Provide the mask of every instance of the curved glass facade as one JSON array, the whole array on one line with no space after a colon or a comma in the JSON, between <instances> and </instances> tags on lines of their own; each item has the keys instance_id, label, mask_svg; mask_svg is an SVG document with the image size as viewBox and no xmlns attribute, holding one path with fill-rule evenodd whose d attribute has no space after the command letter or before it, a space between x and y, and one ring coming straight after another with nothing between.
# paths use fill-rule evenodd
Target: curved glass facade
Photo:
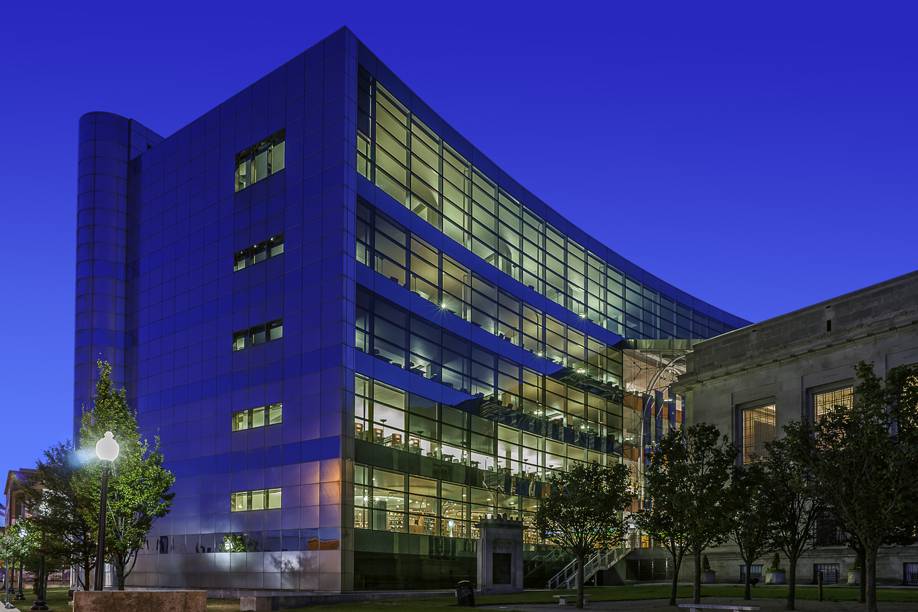
<instances>
[{"instance_id":1,"label":"curved glass facade","mask_svg":"<svg viewBox=\"0 0 918 612\"><path fill-rule=\"evenodd\" d=\"M655 290L622 272L529 209L478 168L474 166L398 101L384 86L361 69L356 162L359 172L398 202L491 265L567 309L624 337L645 338L706 338L732 329L731 323L707 316L661 291Z\"/></svg>"},{"instance_id":2,"label":"curved glass facade","mask_svg":"<svg viewBox=\"0 0 918 612\"><path fill-rule=\"evenodd\" d=\"M671 343L715 335L744 323L649 274L592 239L514 182L428 108L348 31L342 29L165 139L130 119L95 112L81 120L75 415L91 403L94 358L110 359L147 436L160 436L167 464L176 474L174 510L156 523L130 581L134 586L333 591L367 588L452 587L458 579L473 578L478 519L494 512L516 516L524 521L528 580L538 585L559 559L546 551L531 523L551 473L582 461L637 463L642 445L682 421L682 399L653 384L659 360L622 346L624 341Z\"/></svg>"}]
</instances>

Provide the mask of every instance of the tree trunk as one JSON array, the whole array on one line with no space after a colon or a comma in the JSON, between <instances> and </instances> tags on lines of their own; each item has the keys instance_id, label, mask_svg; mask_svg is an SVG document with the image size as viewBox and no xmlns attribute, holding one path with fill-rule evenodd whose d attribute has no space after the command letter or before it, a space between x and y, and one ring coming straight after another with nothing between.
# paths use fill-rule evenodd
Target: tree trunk
<instances>
[{"instance_id":1,"label":"tree trunk","mask_svg":"<svg viewBox=\"0 0 918 612\"><path fill-rule=\"evenodd\" d=\"M701 595L701 579L702 557L702 553L700 549L697 549L694 553L693 591L693 603L700 603Z\"/></svg>"},{"instance_id":2,"label":"tree trunk","mask_svg":"<svg viewBox=\"0 0 918 612\"><path fill-rule=\"evenodd\" d=\"M744 600L751 600L751 567L752 563L748 560L745 564L745 570L744 593Z\"/></svg>"},{"instance_id":3,"label":"tree trunk","mask_svg":"<svg viewBox=\"0 0 918 612\"><path fill-rule=\"evenodd\" d=\"M858 561L859 570L859 603L866 603L866 563L867 563L865 554L863 548L858 548L856 552Z\"/></svg>"},{"instance_id":4,"label":"tree trunk","mask_svg":"<svg viewBox=\"0 0 918 612\"><path fill-rule=\"evenodd\" d=\"M39 574L40 578L40 591L38 595L41 600L45 601L47 598L47 592L48 570L45 561L46 561L43 557Z\"/></svg>"},{"instance_id":5,"label":"tree trunk","mask_svg":"<svg viewBox=\"0 0 918 612\"><path fill-rule=\"evenodd\" d=\"M121 591L125 590L125 565L122 558L118 555L114 555L112 559L112 564L115 571L115 581L117 590Z\"/></svg>"},{"instance_id":6,"label":"tree trunk","mask_svg":"<svg viewBox=\"0 0 918 612\"><path fill-rule=\"evenodd\" d=\"M789 556L788 589L788 595L786 609L789 610L795 610L796 592L795 593L796 585L796 569L797 559Z\"/></svg>"},{"instance_id":7,"label":"tree trunk","mask_svg":"<svg viewBox=\"0 0 918 612\"><path fill-rule=\"evenodd\" d=\"M91 565L88 561L82 565L83 575L83 584L82 586L83 590L90 590L89 583L90 585Z\"/></svg>"},{"instance_id":8,"label":"tree trunk","mask_svg":"<svg viewBox=\"0 0 918 612\"><path fill-rule=\"evenodd\" d=\"M678 588L679 573L681 565L681 554L677 559L676 555L673 555L673 565L674 563L671 594L669 604L671 606L675 606Z\"/></svg>"},{"instance_id":9,"label":"tree trunk","mask_svg":"<svg viewBox=\"0 0 918 612\"><path fill-rule=\"evenodd\" d=\"M584 606L584 565L585 555L577 555L577 608L582 609Z\"/></svg>"},{"instance_id":10,"label":"tree trunk","mask_svg":"<svg viewBox=\"0 0 918 612\"><path fill-rule=\"evenodd\" d=\"M866 588L866 612L877 612L876 572L877 551L877 547L872 547L866 549L866 579L862 581L867 583Z\"/></svg>"}]
</instances>

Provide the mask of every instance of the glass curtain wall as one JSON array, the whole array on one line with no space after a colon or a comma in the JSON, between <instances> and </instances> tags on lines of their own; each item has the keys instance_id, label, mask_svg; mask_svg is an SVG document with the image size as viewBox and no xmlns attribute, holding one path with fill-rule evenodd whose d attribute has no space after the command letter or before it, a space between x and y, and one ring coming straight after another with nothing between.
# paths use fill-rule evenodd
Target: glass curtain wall
<instances>
[{"instance_id":1,"label":"glass curtain wall","mask_svg":"<svg viewBox=\"0 0 918 612\"><path fill-rule=\"evenodd\" d=\"M439 306L443 312L457 316L511 343L609 387L621 388L622 380L622 361L621 352L565 324L501 290L410 233L384 215L359 202L357 232L357 259L391 280ZM364 339L358 331L358 346L363 345Z\"/></svg>"},{"instance_id":2,"label":"glass curtain wall","mask_svg":"<svg viewBox=\"0 0 918 612\"><path fill-rule=\"evenodd\" d=\"M361 288L357 296L357 348L388 363L488 401L487 409L495 418L526 419L528 428L543 435L588 437L597 449L610 452L621 443L621 392L599 395L586 388L575 386L536 372L481 348Z\"/></svg>"},{"instance_id":3,"label":"glass curtain wall","mask_svg":"<svg viewBox=\"0 0 918 612\"><path fill-rule=\"evenodd\" d=\"M477 539L479 535L477 522L498 512L523 521L524 527L524 543L537 544L541 541L534 527L534 517L539 501L534 497L512 494L445 480L425 477L359 464L355 466L354 501L355 527L359 529L371 529L397 533Z\"/></svg>"},{"instance_id":4,"label":"glass curtain wall","mask_svg":"<svg viewBox=\"0 0 918 612\"><path fill-rule=\"evenodd\" d=\"M622 336L638 338L706 338L726 331L729 327L629 278L526 208L471 164L406 109L393 95L361 69L359 83L357 162L360 173L414 213L501 271L568 309Z\"/></svg>"},{"instance_id":5,"label":"glass curtain wall","mask_svg":"<svg viewBox=\"0 0 918 612\"><path fill-rule=\"evenodd\" d=\"M355 438L447 464L460 464L482 472L473 484L425 478L378 467L358 466L355 477L355 527L464 538L479 536L473 524L487 513L505 513L524 520L529 543L539 541L531 523L539 499L552 472L569 469L576 462L618 462L618 455L590 448L586 437L571 438L576 442L566 442L563 435L556 439L504 424L460 408L441 404L358 374L355 378ZM374 479L365 468L383 476Z\"/></svg>"}]
</instances>

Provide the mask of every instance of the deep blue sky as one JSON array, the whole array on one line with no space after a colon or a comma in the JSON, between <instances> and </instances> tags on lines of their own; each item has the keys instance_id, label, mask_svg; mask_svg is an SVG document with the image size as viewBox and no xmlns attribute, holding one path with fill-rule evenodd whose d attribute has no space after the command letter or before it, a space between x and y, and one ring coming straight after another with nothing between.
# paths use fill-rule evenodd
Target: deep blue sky
<instances>
[{"instance_id":1,"label":"deep blue sky","mask_svg":"<svg viewBox=\"0 0 918 612\"><path fill-rule=\"evenodd\" d=\"M341 2L185 2L177 3L8 2L0 20L0 207L0 237L5 250L4 295L0 305L6 351L0 369L2 424L0 470L30 464L41 449L71 432L73 311L77 121L86 110L107 110L132 117L166 136L342 25L347 25L428 103L529 189L624 255L685 290L752 321L766 318L915 269L918 257L918 52L912 15L901 5L818 3L550 3L459 2L376 2L333 9Z\"/></svg>"}]
</instances>

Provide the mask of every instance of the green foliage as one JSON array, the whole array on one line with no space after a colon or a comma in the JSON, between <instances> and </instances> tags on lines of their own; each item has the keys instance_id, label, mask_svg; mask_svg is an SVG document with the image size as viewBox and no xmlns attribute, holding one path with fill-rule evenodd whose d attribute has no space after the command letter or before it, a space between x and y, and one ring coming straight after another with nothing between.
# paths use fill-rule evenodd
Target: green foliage
<instances>
[{"instance_id":1,"label":"green foliage","mask_svg":"<svg viewBox=\"0 0 918 612\"><path fill-rule=\"evenodd\" d=\"M913 470L918 463L918 368L898 368L890 371L885 381L875 374L871 365L861 362L856 368L858 380L853 408L833 407L815 426L815 439L817 451L814 457L814 470L820 485L820 494L863 551L866 563L866 597L868 610L876 610L875 568L877 551L882 544L912 541L915 531L915 509L918 505L918 481Z\"/></svg>"},{"instance_id":2,"label":"green foliage","mask_svg":"<svg viewBox=\"0 0 918 612\"><path fill-rule=\"evenodd\" d=\"M120 447L119 457L112 464L109 485L106 539L107 558L114 566L118 588L123 589L125 580L132 570L138 550L142 547L154 519L168 514L174 494L170 492L175 477L163 465L163 458L157 438L152 444L140 437L135 412L128 406L125 389L114 390L111 379L111 365L99 360L99 376L95 392L92 411L84 412L80 432L81 455L92 460L88 461L75 480L77 493L93 502L79 509L88 524L98 520L92 517L98 512L101 494L102 471L108 468L95 458L95 443L108 431L112 431Z\"/></svg>"},{"instance_id":3,"label":"green foliage","mask_svg":"<svg viewBox=\"0 0 918 612\"><path fill-rule=\"evenodd\" d=\"M630 504L633 497L630 487L628 468L621 464L607 466L592 463L588 464L576 464L571 470L554 474L550 480L550 493L542 501L537 511L535 525L545 537L574 554L588 554L595 550L611 547L621 542L626 532L626 527L622 513Z\"/></svg>"},{"instance_id":4,"label":"green foliage","mask_svg":"<svg viewBox=\"0 0 918 612\"><path fill-rule=\"evenodd\" d=\"M685 553L692 552L695 556L695 596L700 597L701 556L704 550L725 540L730 528L731 510L729 487L731 469L737 453L735 447L712 425L700 423L686 429L672 430L657 444L645 475L646 495L650 504L639 514L639 526L670 553L674 563L674 577L670 602L674 605L679 569Z\"/></svg>"},{"instance_id":5,"label":"green foliage","mask_svg":"<svg viewBox=\"0 0 918 612\"><path fill-rule=\"evenodd\" d=\"M99 360L97 366L99 371L93 401L92 410L84 412L79 435L81 448L91 457L95 457L95 443L103 437L106 431L112 431L121 448L121 455L128 451L128 446L139 443L139 433L135 415L132 409L128 406L125 388L114 389L111 377L111 365L107 362Z\"/></svg>"},{"instance_id":6,"label":"green foliage","mask_svg":"<svg viewBox=\"0 0 918 612\"><path fill-rule=\"evenodd\" d=\"M222 548L223 552L246 552L249 550L251 543L248 537L244 534L226 534L223 540L223 544Z\"/></svg>"},{"instance_id":7,"label":"green foliage","mask_svg":"<svg viewBox=\"0 0 918 612\"><path fill-rule=\"evenodd\" d=\"M40 532L30 519L21 519L5 529L0 536L0 560L18 563L28 560L39 547Z\"/></svg>"},{"instance_id":8,"label":"green foliage","mask_svg":"<svg viewBox=\"0 0 918 612\"><path fill-rule=\"evenodd\" d=\"M44 451L43 458L38 460L35 471L24 488L26 503L31 508L43 507L46 511L33 513L32 520L43 533L51 535L46 542L48 552L61 558L63 564L79 567L82 571L79 579L84 587L88 586L88 576L95 564L97 524L95 513L86 513L82 509L92 507L93 499L76 488L76 477L82 466L71 443L60 443Z\"/></svg>"},{"instance_id":9,"label":"green foliage","mask_svg":"<svg viewBox=\"0 0 918 612\"><path fill-rule=\"evenodd\" d=\"M550 492L542 501L536 513L535 525L543 536L577 557L579 565L578 586L578 607L582 607L583 572L583 562L593 551L611 548L622 542L627 532L627 525L622 512L630 506L633 498L628 468L622 464L603 466L596 463L585 464L577 463L571 470L553 475L550 481Z\"/></svg>"},{"instance_id":10,"label":"green foliage","mask_svg":"<svg viewBox=\"0 0 918 612\"><path fill-rule=\"evenodd\" d=\"M766 457L763 462L767 476L766 485L770 501L771 524L769 542L770 548L783 553L789 560L787 609L795 610L796 590L796 564L805 551L813 546L817 519L824 514L824 505L819 493L817 480L812 467L816 451L812 428L807 421L790 423L784 427L784 436L768 444Z\"/></svg>"},{"instance_id":11,"label":"green foliage","mask_svg":"<svg viewBox=\"0 0 918 612\"><path fill-rule=\"evenodd\" d=\"M730 533L731 538L737 546L746 567L745 598L751 599L751 565L768 550L769 531L771 520L769 495L766 486L766 476L763 466L757 462L747 465L734 465L730 488L731 506L732 511Z\"/></svg>"}]
</instances>

